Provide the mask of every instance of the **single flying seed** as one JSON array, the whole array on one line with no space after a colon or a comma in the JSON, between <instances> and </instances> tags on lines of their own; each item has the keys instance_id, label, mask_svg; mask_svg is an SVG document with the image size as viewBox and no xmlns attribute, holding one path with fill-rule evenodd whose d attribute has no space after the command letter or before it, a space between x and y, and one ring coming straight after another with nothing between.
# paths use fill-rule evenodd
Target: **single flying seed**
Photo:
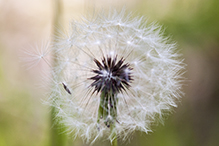
<instances>
[{"instance_id":1,"label":"single flying seed","mask_svg":"<svg viewBox=\"0 0 219 146\"><path fill-rule=\"evenodd\" d=\"M71 95L71 91L70 90L67 86L68 85L65 85L62 81L62 84L64 88L66 91L67 92Z\"/></svg>"}]
</instances>

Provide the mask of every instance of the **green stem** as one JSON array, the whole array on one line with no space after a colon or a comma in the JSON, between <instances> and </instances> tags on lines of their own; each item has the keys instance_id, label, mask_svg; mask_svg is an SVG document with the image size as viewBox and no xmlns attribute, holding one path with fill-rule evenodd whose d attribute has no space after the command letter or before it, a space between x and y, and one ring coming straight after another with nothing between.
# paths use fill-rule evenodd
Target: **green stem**
<instances>
[{"instance_id":1,"label":"green stem","mask_svg":"<svg viewBox=\"0 0 219 146\"><path fill-rule=\"evenodd\" d=\"M98 116L97 123L99 123L101 119L103 119L106 126L110 128L111 134L110 136L112 140L112 146L117 146L117 140L116 125L115 127L117 116L117 104L118 100L116 96L117 94L110 92L110 93L102 91L100 97L100 102L98 112Z\"/></svg>"},{"instance_id":2,"label":"green stem","mask_svg":"<svg viewBox=\"0 0 219 146\"><path fill-rule=\"evenodd\" d=\"M112 142L112 146L117 146L117 135L115 127L115 122L111 127L111 132L113 140Z\"/></svg>"},{"instance_id":3,"label":"green stem","mask_svg":"<svg viewBox=\"0 0 219 146\"><path fill-rule=\"evenodd\" d=\"M67 146L67 135L63 133L65 129L64 125L62 125L59 123L54 123L54 118L56 115L56 111L55 107L52 107L51 116L51 123L52 127L51 132L51 146Z\"/></svg>"},{"instance_id":4,"label":"green stem","mask_svg":"<svg viewBox=\"0 0 219 146\"><path fill-rule=\"evenodd\" d=\"M112 146L117 146L117 137L115 137L115 138L112 142Z\"/></svg>"},{"instance_id":5,"label":"green stem","mask_svg":"<svg viewBox=\"0 0 219 146\"><path fill-rule=\"evenodd\" d=\"M66 134L64 132L66 128L65 126L60 124L61 123L55 122L55 117L57 112L55 107L52 107L51 116L51 123L52 127L51 132L51 146L67 146L68 139ZM53 32L53 36L58 35L58 30L60 27L62 20L62 5L61 0L55 0L53 1L54 11L54 15L53 26L54 24ZM57 60L53 60L53 66L56 67L58 63ZM53 52L54 54L52 55L57 56L59 55L54 52ZM53 41L56 42L55 38L53 38ZM55 56L54 58L56 58Z\"/></svg>"}]
</instances>

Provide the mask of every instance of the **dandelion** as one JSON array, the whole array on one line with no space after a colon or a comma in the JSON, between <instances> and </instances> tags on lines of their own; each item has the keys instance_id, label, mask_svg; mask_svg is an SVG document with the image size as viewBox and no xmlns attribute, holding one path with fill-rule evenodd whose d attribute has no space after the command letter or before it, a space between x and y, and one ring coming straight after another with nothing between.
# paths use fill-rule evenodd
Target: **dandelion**
<instances>
[{"instance_id":1,"label":"dandelion","mask_svg":"<svg viewBox=\"0 0 219 146\"><path fill-rule=\"evenodd\" d=\"M147 133L151 131L151 124L158 120L162 120L162 115L173 108L177 106L175 103L177 99L181 97L182 78L184 65L180 55L176 51L176 45L172 43L166 38L162 36L161 27L153 23L149 24L143 17L135 17L124 9L119 12L115 10L108 13L100 13L90 18L84 18L80 21L73 21L70 26L68 33L62 33L61 37L57 37L57 41L52 46L50 50L56 54L55 58L57 65L51 68L52 72L52 80L54 85L51 92L47 103L57 109L56 117L61 123L66 125L69 133L73 133L76 136L80 136L88 142L93 142L100 137L104 137L113 141L115 136L124 140L134 131L137 130Z\"/></svg>"}]
</instances>

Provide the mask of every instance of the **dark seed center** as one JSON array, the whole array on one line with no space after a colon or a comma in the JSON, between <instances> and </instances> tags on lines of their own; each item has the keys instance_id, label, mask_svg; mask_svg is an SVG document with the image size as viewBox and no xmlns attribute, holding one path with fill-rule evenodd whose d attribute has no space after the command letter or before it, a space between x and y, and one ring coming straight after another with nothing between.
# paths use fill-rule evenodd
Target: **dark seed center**
<instances>
[{"instance_id":1,"label":"dark seed center","mask_svg":"<svg viewBox=\"0 0 219 146\"><path fill-rule=\"evenodd\" d=\"M117 57L112 58L110 57L106 57L108 58L103 57L103 58L101 61L101 62L96 59L93 60L98 68L91 71L96 74L92 77L88 79L93 80L91 87L94 87L94 92L98 92L97 93L104 91L106 93L110 93L110 92L114 93L118 93L129 88L130 86L131 81L133 80L132 78L131 71L132 69L128 63L124 63L125 59L123 58L117 61Z\"/></svg>"}]
</instances>

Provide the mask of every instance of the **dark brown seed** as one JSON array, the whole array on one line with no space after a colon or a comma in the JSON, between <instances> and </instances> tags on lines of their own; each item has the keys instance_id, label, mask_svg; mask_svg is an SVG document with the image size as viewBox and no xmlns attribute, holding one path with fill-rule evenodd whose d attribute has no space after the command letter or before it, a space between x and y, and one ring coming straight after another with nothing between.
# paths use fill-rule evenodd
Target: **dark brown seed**
<instances>
[{"instance_id":1,"label":"dark brown seed","mask_svg":"<svg viewBox=\"0 0 219 146\"><path fill-rule=\"evenodd\" d=\"M63 83L62 84L63 86L66 91L70 94L71 94L71 92L67 86Z\"/></svg>"}]
</instances>

